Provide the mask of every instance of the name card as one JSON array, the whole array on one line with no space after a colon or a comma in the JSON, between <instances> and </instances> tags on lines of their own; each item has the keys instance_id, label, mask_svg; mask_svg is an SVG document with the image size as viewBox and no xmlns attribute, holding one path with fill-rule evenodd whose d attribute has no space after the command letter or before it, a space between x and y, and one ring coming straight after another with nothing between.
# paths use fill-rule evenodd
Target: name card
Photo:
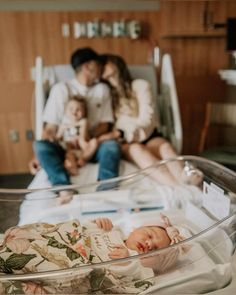
<instances>
[{"instance_id":1,"label":"name card","mask_svg":"<svg viewBox=\"0 0 236 295\"><path fill-rule=\"evenodd\" d=\"M213 183L207 184L209 183L205 182L203 184L203 207L209 211L213 216L219 220L223 219L224 218L229 215L230 211L230 199L224 195L224 190L219 187Z\"/></svg>"}]
</instances>

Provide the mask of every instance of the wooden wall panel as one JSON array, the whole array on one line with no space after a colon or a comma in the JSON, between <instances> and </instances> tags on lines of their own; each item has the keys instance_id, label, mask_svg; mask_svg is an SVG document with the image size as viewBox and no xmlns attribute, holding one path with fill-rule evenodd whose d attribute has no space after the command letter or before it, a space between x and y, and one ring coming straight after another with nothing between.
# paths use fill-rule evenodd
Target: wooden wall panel
<instances>
[{"instance_id":1,"label":"wooden wall panel","mask_svg":"<svg viewBox=\"0 0 236 295\"><path fill-rule=\"evenodd\" d=\"M204 28L202 16L205 9L207 9L212 23L225 23L228 16L236 17L236 1L174 1L164 0L162 3L163 22L162 31L162 36L160 42L162 50L171 54L173 62L179 100L183 125L184 145L183 154L197 154L200 134L201 129L203 125L205 113L205 108L207 101L225 101L227 98L226 84L220 78L218 73L219 69L226 69L229 65L229 54L226 50L226 29L215 30L209 27ZM217 140L217 134L215 134L215 140ZM171 23L167 20L171 18Z\"/></svg>"},{"instance_id":2,"label":"wooden wall panel","mask_svg":"<svg viewBox=\"0 0 236 295\"><path fill-rule=\"evenodd\" d=\"M163 0L161 5L164 17L163 18L163 34L177 34L181 33L181 34L189 32L204 32L202 25L203 19L204 1L175 1Z\"/></svg>"},{"instance_id":3,"label":"wooden wall panel","mask_svg":"<svg viewBox=\"0 0 236 295\"><path fill-rule=\"evenodd\" d=\"M6 174L14 172L15 173L22 173L20 172L25 171L29 160L32 156L32 142L26 140L25 132L29 127L30 121L29 123L29 118L25 113L19 112L13 112L9 114L0 114L1 129L0 130L1 141L0 150L1 157L0 174ZM19 132L19 136L20 140L17 142L11 142L9 136L9 130L16 130Z\"/></svg>"},{"instance_id":4,"label":"wooden wall panel","mask_svg":"<svg viewBox=\"0 0 236 295\"><path fill-rule=\"evenodd\" d=\"M0 107L0 153L1 157L0 170L0 174L19 173L27 171L27 165L33 154L32 151L32 141L28 141L26 138L26 130L33 130L34 126L33 111L34 111L33 96L33 82L2 82L1 80L0 85L1 92ZM19 131L19 142L10 142L9 131L14 130Z\"/></svg>"},{"instance_id":5,"label":"wooden wall panel","mask_svg":"<svg viewBox=\"0 0 236 295\"><path fill-rule=\"evenodd\" d=\"M161 46L165 52L169 52L172 57L173 64L176 81L182 119L183 125L184 145L183 154L197 154L201 128L203 127L205 111L207 101L224 101L226 97L226 85L220 78L218 71L220 69L226 68L228 63L228 55L225 49L225 38L181 38L177 39L162 39Z\"/></svg>"},{"instance_id":6,"label":"wooden wall panel","mask_svg":"<svg viewBox=\"0 0 236 295\"><path fill-rule=\"evenodd\" d=\"M178 92L178 96L180 101L180 107L183 126L183 133L184 145L183 154L192 154L194 155L198 153L198 149L200 137L201 128L203 127L205 114L206 104L207 101L223 101L225 98L225 85L218 77L210 76L198 76L193 77L183 76L178 76L176 80Z\"/></svg>"},{"instance_id":7,"label":"wooden wall panel","mask_svg":"<svg viewBox=\"0 0 236 295\"><path fill-rule=\"evenodd\" d=\"M229 56L225 49L226 45L226 41L225 38L180 38L176 39L162 39L161 44L162 51L171 53L172 58L175 69L175 75L178 76L182 75L187 76L207 76L211 75L218 76L218 70L227 67Z\"/></svg>"}]
</instances>

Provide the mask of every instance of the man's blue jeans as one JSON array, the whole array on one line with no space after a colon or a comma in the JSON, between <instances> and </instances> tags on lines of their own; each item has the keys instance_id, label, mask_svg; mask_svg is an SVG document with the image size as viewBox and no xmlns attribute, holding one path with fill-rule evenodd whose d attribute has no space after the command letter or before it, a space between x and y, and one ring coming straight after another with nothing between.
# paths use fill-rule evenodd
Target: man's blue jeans
<instances>
[{"instance_id":1,"label":"man's blue jeans","mask_svg":"<svg viewBox=\"0 0 236 295\"><path fill-rule=\"evenodd\" d=\"M99 170L97 179L100 180L104 180L116 177L119 175L119 165L121 157L121 151L120 146L116 140L107 140L100 144L92 160L90 161L94 162L98 162L99 164Z\"/></svg>"},{"instance_id":2,"label":"man's blue jeans","mask_svg":"<svg viewBox=\"0 0 236 295\"><path fill-rule=\"evenodd\" d=\"M33 147L37 158L42 166L46 172L52 185L66 185L70 184L70 179L68 174L64 167L65 151L59 144L44 140L35 141ZM119 164L121 157L121 150L119 145L117 141L113 140L109 140L100 144L94 156L91 161L94 162L98 162L99 164L98 180L103 180L108 179L119 176Z\"/></svg>"},{"instance_id":3,"label":"man's blue jeans","mask_svg":"<svg viewBox=\"0 0 236 295\"><path fill-rule=\"evenodd\" d=\"M70 181L69 175L64 167L65 154L65 150L57 143L55 143L45 140L41 140L39 141L35 141L33 145L33 147L36 157L39 161L42 167L46 172L48 176L49 180L53 186L58 185L67 185L71 184Z\"/></svg>"}]
</instances>

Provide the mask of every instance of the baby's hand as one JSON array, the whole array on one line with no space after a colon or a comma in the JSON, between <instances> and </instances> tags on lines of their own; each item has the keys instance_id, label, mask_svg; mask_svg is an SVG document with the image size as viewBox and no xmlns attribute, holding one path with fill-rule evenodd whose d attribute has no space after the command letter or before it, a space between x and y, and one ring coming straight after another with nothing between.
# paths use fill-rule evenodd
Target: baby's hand
<instances>
[{"instance_id":1,"label":"baby's hand","mask_svg":"<svg viewBox=\"0 0 236 295\"><path fill-rule=\"evenodd\" d=\"M106 231L110 231L113 227L112 221L110 219L106 218L97 218L94 222L96 223L98 227Z\"/></svg>"},{"instance_id":2,"label":"baby's hand","mask_svg":"<svg viewBox=\"0 0 236 295\"><path fill-rule=\"evenodd\" d=\"M129 253L127 248L123 245L115 245L113 250L108 254L109 258L113 259L117 259L122 258L129 257Z\"/></svg>"}]
</instances>

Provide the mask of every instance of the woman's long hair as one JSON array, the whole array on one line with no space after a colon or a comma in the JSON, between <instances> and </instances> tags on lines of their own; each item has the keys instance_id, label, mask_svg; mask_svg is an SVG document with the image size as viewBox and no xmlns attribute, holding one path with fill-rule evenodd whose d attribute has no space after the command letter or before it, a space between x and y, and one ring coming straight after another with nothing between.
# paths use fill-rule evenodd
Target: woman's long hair
<instances>
[{"instance_id":1,"label":"woman's long hair","mask_svg":"<svg viewBox=\"0 0 236 295\"><path fill-rule=\"evenodd\" d=\"M127 98L131 98L132 96L132 90L131 86L132 80L133 80L126 64L123 58L117 55L107 54L105 54L101 56L102 62L104 65L109 62L110 62L116 66L118 71L118 81L122 95L123 95ZM117 89L111 85L110 84L113 100L113 107L116 108L119 104L119 100L120 94Z\"/></svg>"}]
</instances>

